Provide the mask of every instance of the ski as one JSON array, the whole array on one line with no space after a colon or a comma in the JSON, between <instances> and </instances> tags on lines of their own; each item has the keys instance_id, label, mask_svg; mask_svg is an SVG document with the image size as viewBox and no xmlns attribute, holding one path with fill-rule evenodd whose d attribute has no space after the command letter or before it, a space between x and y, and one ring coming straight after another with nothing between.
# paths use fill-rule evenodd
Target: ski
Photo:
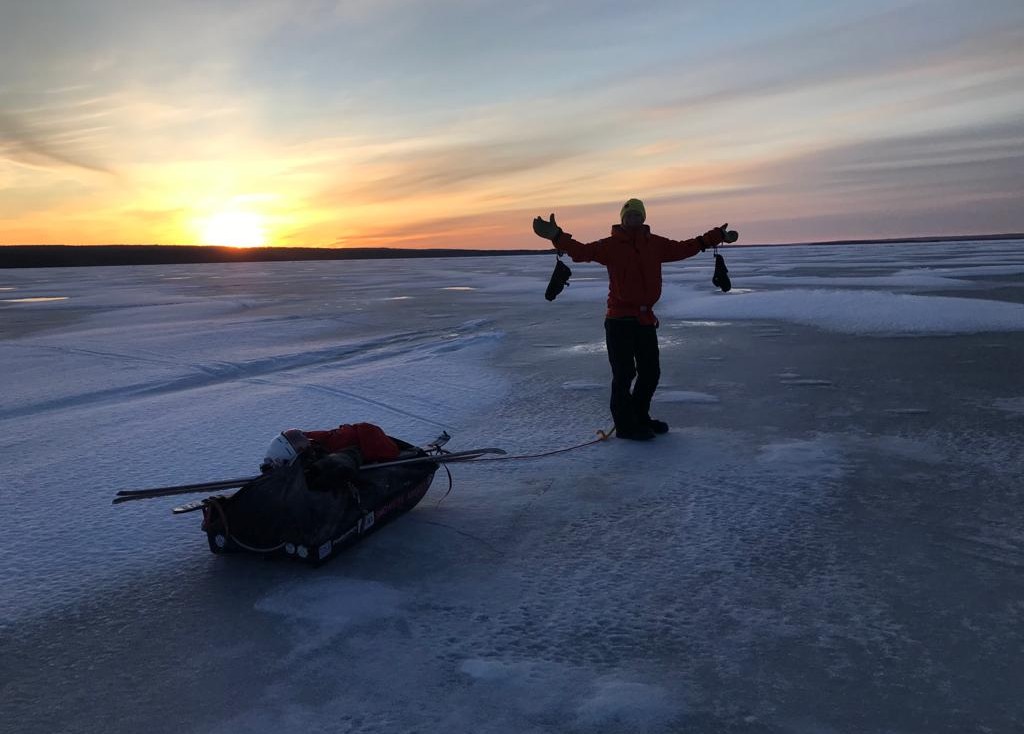
<instances>
[{"instance_id":1,"label":"ski","mask_svg":"<svg viewBox=\"0 0 1024 734\"><path fill-rule=\"evenodd\" d=\"M245 478L175 486L135 490L118 490L112 503L117 504L129 501L184 494L214 491L238 487L260 478L260 475ZM499 448L490 447L451 453L442 453L363 465L359 471L365 471L399 465L429 462L434 462L443 464L469 461L488 454L505 455L507 452Z\"/></svg>"},{"instance_id":2,"label":"ski","mask_svg":"<svg viewBox=\"0 0 1024 734\"><path fill-rule=\"evenodd\" d=\"M209 490L214 491L218 489L228 489L242 485L259 477L248 477L238 479L222 480L148 489L130 490L121 490L115 493L117 497L136 497L141 498L153 496L165 496L164 492L181 493L186 493L193 490L197 492ZM428 453L441 451L441 447L451 439L450 435L445 431L436 438L421 448Z\"/></svg>"},{"instance_id":3,"label":"ski","mask_svg":"<svg viewBox=\"0 0 1024 734\"><path fill-rule=\"evenodd\" d=\"M127 501L180 494L216 491L222 489L228 489L241 486L259 478L259 475L243 478L156 488L133 490L120 490L116 494L112 504L116 504Z\"/></svg>"},{"instance_id":4,"label":"ski","mask_svg":"<svg viewBox=\"0 0 1024 734\"><path fill-rule=\"evenodd\" d=\"M410 458L364 465L360 467L360 471L368 470L406 464L430 462L445 463L455 463L472 460L488 454L505 455L506 451L500 448L490 447L451 453L444 453Z\"/></svg>"}]
</instances>

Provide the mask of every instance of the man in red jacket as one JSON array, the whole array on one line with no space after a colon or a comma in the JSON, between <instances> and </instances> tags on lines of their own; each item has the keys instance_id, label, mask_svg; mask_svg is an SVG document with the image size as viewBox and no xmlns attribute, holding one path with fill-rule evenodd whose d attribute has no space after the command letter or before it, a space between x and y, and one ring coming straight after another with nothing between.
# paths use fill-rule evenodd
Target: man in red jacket
<instances>
[{"instance_id":1,"label":"man in red jacket","mask_svg":"<svg viewBox=\"0 0 1024 734\"><path fill-rule=\"evenodd\" d=\"M692 239L675 241L651 233L643 203L637 199L629 199L620 210L621 225L613 225L610 236L589 244L577 242L556 224L554 213L548 221L538 216L533 223L534 233L551 241L558 251L568 253L575 262L598 262L607 268L609 276L609 291L605 324L607 350L613 376L610 406L618 438L646 441L669 430L666 423L649 417L650 405L660 377L659 350L656 332L658 321L652 309L662 292L661 263L681 260L724 242L735 242L739 235L723 225Z\"/></svg>"}]
</instances>

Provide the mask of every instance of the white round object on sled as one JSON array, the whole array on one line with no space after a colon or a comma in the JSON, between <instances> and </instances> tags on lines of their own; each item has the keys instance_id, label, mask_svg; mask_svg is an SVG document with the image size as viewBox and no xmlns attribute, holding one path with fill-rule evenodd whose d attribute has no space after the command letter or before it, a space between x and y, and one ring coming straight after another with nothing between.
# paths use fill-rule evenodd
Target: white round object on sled
<instances>
[{"instance_id":1,"label":"white round object on sled","mask_svg":"<svg viewBox=\"0 0 1024 734\"><path fill-rule=\"evenodd\" d=\"M290 465L298 456L304 450L311 444L300 429L289 429L282 432L272 440L266 452L261 467L266 467L272 469Z\"/></svg>"}]
</instances>

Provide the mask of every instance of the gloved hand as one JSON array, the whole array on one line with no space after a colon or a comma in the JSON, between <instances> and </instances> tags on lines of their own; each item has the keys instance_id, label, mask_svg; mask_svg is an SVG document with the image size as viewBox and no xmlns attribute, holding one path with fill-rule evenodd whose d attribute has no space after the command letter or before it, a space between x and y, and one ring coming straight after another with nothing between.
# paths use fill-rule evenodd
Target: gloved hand
<instances>
[{"instance_id":1,"label":"gloved hand","mask_svg":"<svg viewBox=\"0 0 1024 734\"><path fill-rule=\"evenodd\" d=\"M723 243L725 235L720 226L706 232L697 238L700 243L700 248L701 252L705 251L709 248L714 248Z\"/></svg>"},{"instance_id":2,"label":"gloved hand","mask_svg":"<svg viewBox=\"0 0 1024 734\"><path fill-rule=\"evenodd\" d=\"M737 241L739 236L737 231L728 229L728 223L719 226L723 236L723 242L731 244Z\"/></svg>"},{"instance_id":3,"label":"gloved hand","mask_svg":"<svg viewBox=\"0 0 1024 734\"><path fill-rule=\"evenodd\" d=\"M533 221L533 229L536 235L551 240L554 244L564 231L556 224L554 212L550 216L550 221L546 221L541 217L536 217Z\"/></svg>"}]
</instances>

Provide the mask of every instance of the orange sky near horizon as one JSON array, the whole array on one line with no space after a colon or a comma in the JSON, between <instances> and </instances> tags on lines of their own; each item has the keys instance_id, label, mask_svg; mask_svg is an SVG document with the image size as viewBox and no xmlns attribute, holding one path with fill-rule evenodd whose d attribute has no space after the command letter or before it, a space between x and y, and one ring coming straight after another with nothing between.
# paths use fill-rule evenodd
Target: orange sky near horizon
<instances>
[{"instance_id":1,"label":"orange sky near horizon","mask_svg":"<svg viewBox=\"0 0 1024 734\"><path fill-rule=\"evenodd\" d=\"M644 198L653 230L682 239L728 221L751 243L1024 231L1024 3L998 0L969 6L952 0L872 0L850 8L804 2L654 3L642 12L567 0L564 4L392 0L348 3L259 0L236 6L176 0L158 8L119 0L53 0L45 5L6 3L0 14L0 244L201 244L233 246L539 248L530 220L555 212L563 229L586 241L606 235L626 197Z\"/></svg>"}]
</instances>

